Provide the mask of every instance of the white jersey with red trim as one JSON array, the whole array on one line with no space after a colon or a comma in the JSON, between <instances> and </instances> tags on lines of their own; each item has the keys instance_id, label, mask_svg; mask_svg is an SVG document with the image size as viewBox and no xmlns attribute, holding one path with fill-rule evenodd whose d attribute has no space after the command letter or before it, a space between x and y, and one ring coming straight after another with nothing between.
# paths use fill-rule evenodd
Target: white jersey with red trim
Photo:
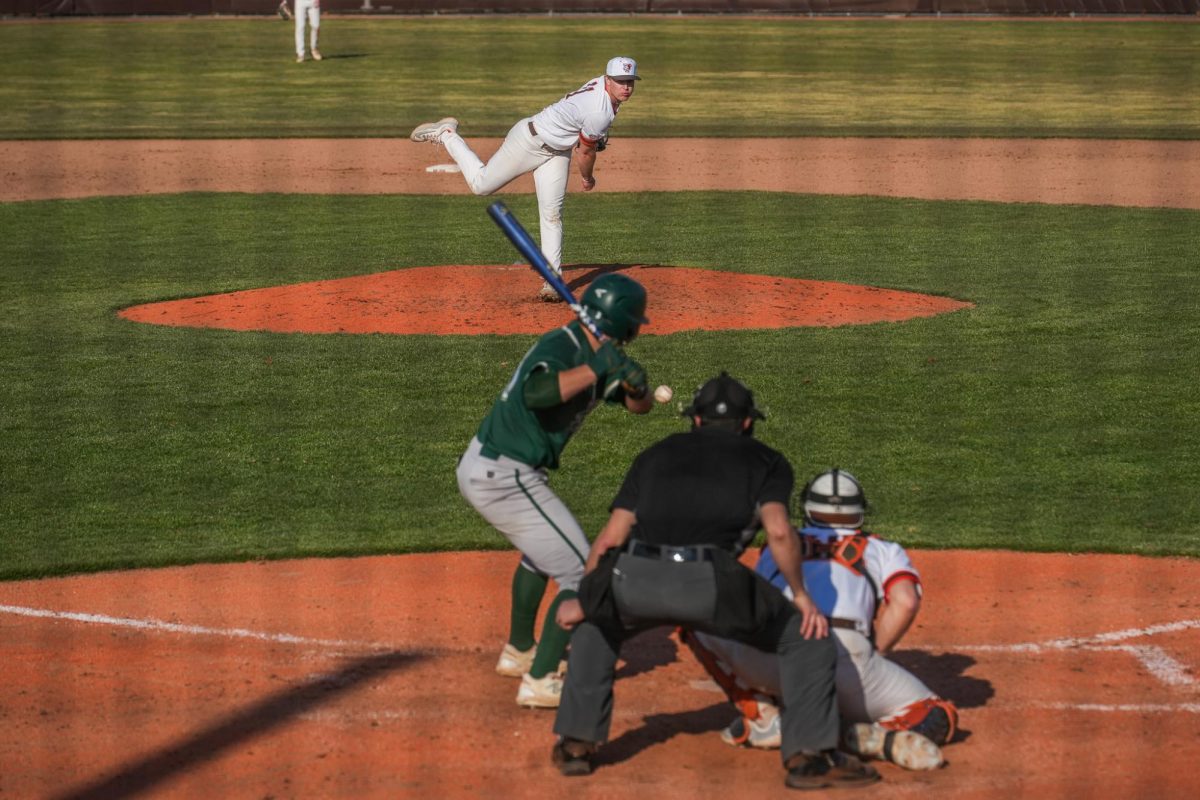
<instances>
[{"instance_id":1,"label":"white jersey with red trim","mask_svg":"<svg viewBox=\"0 0 1200 800\"><path fill-rule=\"evenodd\" d=\"M580 88L545 108L532 118L537 132L547 145L560 150L570 150L582 139L591 145L606 135L614 120L617 110L606 90L604 77L600 76L589 81Z\"/></svg>"},{"instance_id":2,"label":"white jersey with red trim","mask_svg":"<svg viewBox=\"0 0 1200 800\"><path fill-rule=\"evenodd\" d=\"M886 599L890 587L903 580L911 580L921 593L920 576L903 546L854 529L809 526L797 531L804 541L803 577L806 590L823 613L831 617L858 621L857 630L833 626L829 632L837 650L836 684L840 714L846 722L879 722L886 727L906 727L893 720L921 719L938 696L914 675L876 650L871 639L872 624L879 601ZM780 685L777 656L740 643L696 631L693 646L709 672L734 700L754 695L778 698ZM755 570L791 599L792 593L768 549L764 547Z\"/></svg>"},{"instance_id":3,"label":"white jersey with red trim","mask_svg":"<svg viewBox=\"0 0 1200 800\"><path fill-rule=\"evenodd\" d=\"M806 526L798 534L806 541L803 571L805 587L820 610L827 616L858 621L860 632L869 634L879 601L886 599L888 590L894 581L903 578L910 579L921 593L920 576L908 555L901 545L855 529ZM765 548L755 569L792 599L792 593L769 551ZM848 552L838 546L856 535L867 543L858 562L861 572L844 562Z\"/></svg>"}]
</instances>

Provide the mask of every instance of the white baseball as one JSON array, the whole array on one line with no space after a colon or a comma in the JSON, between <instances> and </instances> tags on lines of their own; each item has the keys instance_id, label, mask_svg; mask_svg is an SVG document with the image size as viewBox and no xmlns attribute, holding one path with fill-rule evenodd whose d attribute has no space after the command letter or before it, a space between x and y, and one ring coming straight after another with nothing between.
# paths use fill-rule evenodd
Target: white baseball
<instances>
[{"instance_id":1,"label":"white baseball","mask_svg":"<svg viewBox=\"0 0 1200 800\"><path fill-rule=\"evenodd\" d=\"M667 403L673 398L673 390L668 385L659 385L654 391L654 397L657 402L662 403Z\"/></svg>"}]
</instances>

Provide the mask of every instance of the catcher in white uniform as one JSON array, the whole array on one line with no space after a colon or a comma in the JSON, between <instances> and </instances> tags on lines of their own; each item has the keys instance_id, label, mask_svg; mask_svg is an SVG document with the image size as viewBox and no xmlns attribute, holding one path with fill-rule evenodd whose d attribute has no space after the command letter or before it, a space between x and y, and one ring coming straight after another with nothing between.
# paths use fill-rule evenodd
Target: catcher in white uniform
<instances>
[{"instance_id":1,"label":"catcher in white uniform","mask_svg":"<svg viewBox=\"0 0 1200 800\"><path fill-rule=\"evenodd\" d=\"M562 212L573 152L578 154L578 170L583 191L590 191L597 184L593 173L597 153L606 147L608 132L622 103L630 99L639 76L636 61L626 57L615 57L608 62L604 75L594 78L536 114L522 119L511 128L500 148L485 165L457 132L458 120L452 117L417 126L409 137L415 142L441 143L460 168L468 185L475 195L490 195L523 174L533 173L539 212L541 250L554 270L561 275L562 261ZM545 283L538 295L545 301L558 301L558 294Z\"/></svg>"},{"instance_id":2,"label":"catcher in white uniform","mask_svg":"<svg viewBox=\"0 0 1200 800\"><path fill-rule=\"evenodd\" d=\"M954 704L939 697L912 674L883 655L894 648L914 620L921 604L920 577L903 547L861 530L867 502L856 477L836 468L815 476L802 494L805 526L797 532L804 544L803 584L819 608L828 616L838 653L836 683L843 726L843 748L859 756L884 758L908 769L934 769L944 764L940 748L954 736L958 714ZM681 637L742 713L721 735L730 744L764 748L778 748L780 679L777 656L725 639L683 629ZM755 571L790 595L769 552L764 550Z\"/></svg>"}]
</instances>

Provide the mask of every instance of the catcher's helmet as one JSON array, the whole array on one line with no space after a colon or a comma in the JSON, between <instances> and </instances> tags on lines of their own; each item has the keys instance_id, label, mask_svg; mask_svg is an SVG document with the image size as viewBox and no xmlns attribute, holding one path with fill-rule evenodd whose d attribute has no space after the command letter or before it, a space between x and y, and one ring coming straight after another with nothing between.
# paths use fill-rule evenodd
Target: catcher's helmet
<instances>
[{"instance_id":1,"label":"catcher's helmet","mask_svg":"<svg viewBox=\"0 0 1200 800\"><path fill-rule=\"evenodd\" d=\"M648 323L648 319L644 316L647 302L646 290L640 283L625 275L618 273L607 273L598 277L588 287L581 298L581 304L604 334L620 342L630 342L637 334L641 325Z\"/></svg>"},{"instance_id":2,"label":"catcher's helmet","mask_svg":"<svg viewBox=\"0 0 1200 800\"><path fill-rule=\"evenodd\" d=\"M813 477L805 487L802 496L804 516L807 522L818 525L842 527L860 527L863 523L867 502L861 484L853 475L836 467Z\"/></svg>"}]
</instances>

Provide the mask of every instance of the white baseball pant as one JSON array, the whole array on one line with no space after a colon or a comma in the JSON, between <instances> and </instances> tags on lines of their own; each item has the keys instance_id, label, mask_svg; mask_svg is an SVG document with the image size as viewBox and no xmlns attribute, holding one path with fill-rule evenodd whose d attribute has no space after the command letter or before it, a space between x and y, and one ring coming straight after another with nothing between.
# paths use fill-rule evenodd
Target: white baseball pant
<instances>
[{"instance_id":1,"label":"white baseball pant","mask_svg":"<svg viewBox=\"0 0 1200 800\"><path fill-rule=\"evenodd\" d=\"M448 133L441 138L441 142L458 165L468 185L475 195L490 195L523 174L533 173L539 210L541 251L555 271L561 273L563 228L562 211L567 188L572 150L553 150L531 131L532 118L526 118L519 121L510 129L501 146L486 164L474 153L463 138L456 133Z\"/></svg>"},{"instance_id":2,"label":"white baseball pant","mask_svg":"<svg viewBox=\"0 0 1200 800\"><path fill-rule=\"evenodd\" d=\"M318 44L320 20L320 0L294 0L295 45L297 56L302 58L305 54L305 25L307 20L310 31L310 48L314 50L318 49Z\"/></svg>"},{"instance_id":3,"label":"white baseball pant","mask_svg":"<svg viewBox=\"0 0 1200 800\"><path fill-rule=\"evenodd\" d=\"M839 710L844 722L873 722L887 718L909 705L936 695L915 676L877 651L866 636L856 631L842 628L830 628L837 650L836 684ZM777 698L781 696L778 656L740 643L695 631L696 638L733 672L749 689Z\"/></svg>"},{"instance_id":4,"label":"white baseball pant","mask_svg":"<svg viewBox=\"0 0 1200 800\"><path fill-rule=\"evenodd\" d=\"M546 469L536 469L502 455L494 459L482 456L480 440L474 438L459 463L456 474L460 492L485 520L503 534L523 555L522 564L534 571L553 578L560 590L577 590L591 545L575 517L549 486Z\"/></svg>"}]
</instances>

